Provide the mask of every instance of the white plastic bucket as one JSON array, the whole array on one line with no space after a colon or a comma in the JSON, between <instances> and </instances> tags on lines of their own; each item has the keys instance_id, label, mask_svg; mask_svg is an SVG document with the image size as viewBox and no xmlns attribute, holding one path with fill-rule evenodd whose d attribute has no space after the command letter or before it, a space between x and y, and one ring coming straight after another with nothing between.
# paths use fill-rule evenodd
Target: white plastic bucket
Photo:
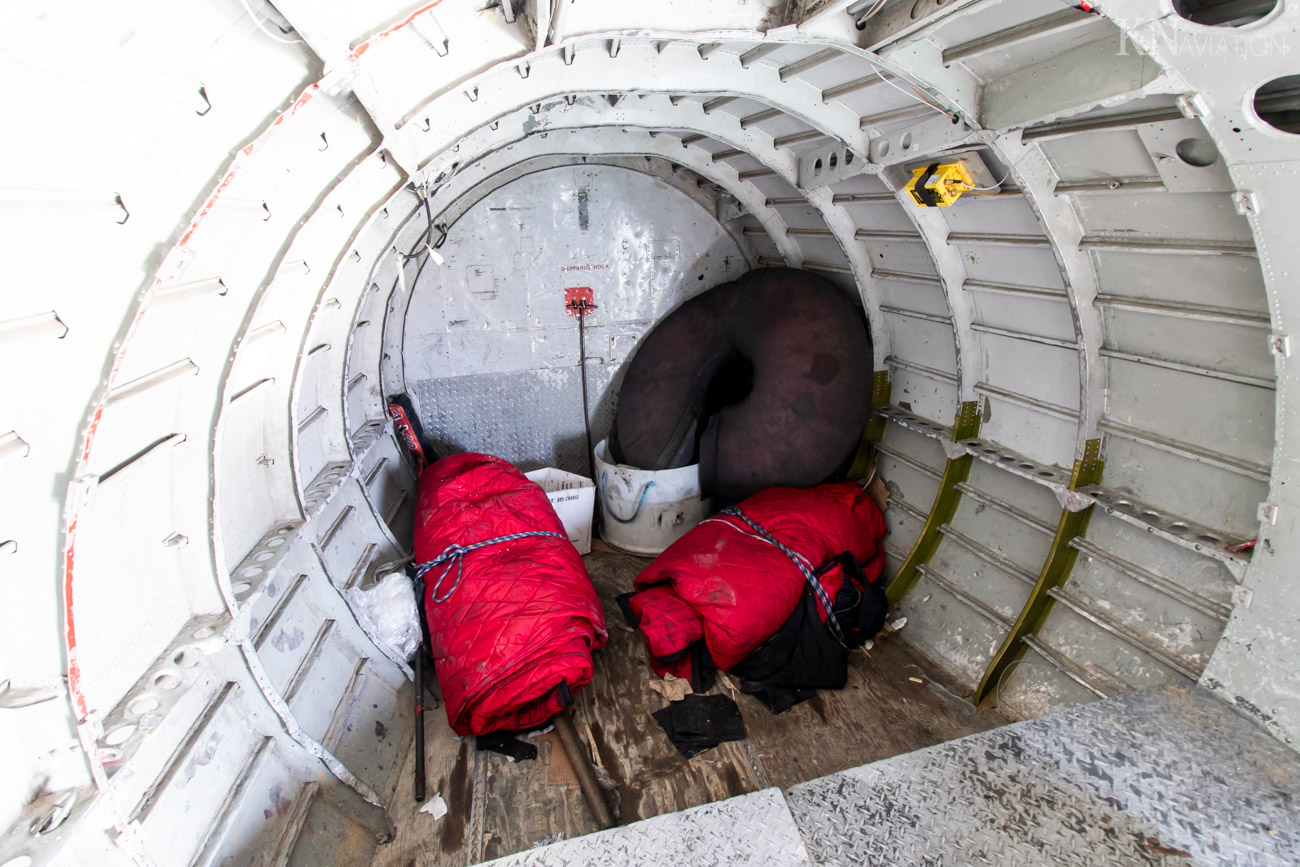
<instances>
[{"instance_id":1,"label":"white plastic bucket","mask_svg":"<svg viewBox=\"0 0 1300 867\"><path fill-rule=\"evenodd\" d=\"M602 538L612 546L631 553L656 556L709 515L712 500L700 498L699 465L656 471L649 471L610 462L606 441L601 441L594 450L598 492L602 509Z\"/></svg>"}]
</instances>

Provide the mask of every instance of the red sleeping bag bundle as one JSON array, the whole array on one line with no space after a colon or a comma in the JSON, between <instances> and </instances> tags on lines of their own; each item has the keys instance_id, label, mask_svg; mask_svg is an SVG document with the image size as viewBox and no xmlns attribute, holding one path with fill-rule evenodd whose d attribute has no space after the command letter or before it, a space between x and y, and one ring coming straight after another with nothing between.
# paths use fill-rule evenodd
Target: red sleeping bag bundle
<instances>
[{"instance_id":1,"label":"red sleeping bag bundle","mask_svg":"<svg viewBox=\"0 0 1300 867\"><path fill-rule=\"evenodd\" d=\"M604 645L607 637L602 611L582 560L542 489L503 459L466 452L431 463L420 475L414 553L425 582L424 604L436 670L451 727L461 736L520 730L539 726L572 701L572 693L588 683L593 674L592 652Z\"/></svg>"},{"instance_id":2,"label":"red sleeping bag bundle","mask_svg":"<svg viewBox=\"0 0 1300 867\"><path fill-rule=\"evenodd\" d=\"M834 482L805 489L770 488L698 525L670 547L635 579L635 591L619 600L630 623L643 632L655 672L691 679L698 689L707 688L714 666L739 676L745 690L771 698L775 692L844 687L849 649L872 637L884 624L886 603L880 581L884 563L880 544L887 531L879 506L863 488L852 482Z\"/></svg>"}]
</instances>

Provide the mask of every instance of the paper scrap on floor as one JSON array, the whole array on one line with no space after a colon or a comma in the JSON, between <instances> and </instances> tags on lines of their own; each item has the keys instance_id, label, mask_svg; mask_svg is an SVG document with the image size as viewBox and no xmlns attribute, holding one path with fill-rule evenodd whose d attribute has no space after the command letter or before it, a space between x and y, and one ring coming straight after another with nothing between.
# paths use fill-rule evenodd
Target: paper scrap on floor
<instances>
[{"instance_id":1,"label":"paper scrap on floor","mask_svg":"<svg viewBox=\"0 0 1300 867\"><path fill-rule=\"evenodd\" d=\"M430 814L436 820L441 818L446 815L449 808L439 792L434 797L427 802L421 807L419 812Z\"/></svg>"}]
</instances>

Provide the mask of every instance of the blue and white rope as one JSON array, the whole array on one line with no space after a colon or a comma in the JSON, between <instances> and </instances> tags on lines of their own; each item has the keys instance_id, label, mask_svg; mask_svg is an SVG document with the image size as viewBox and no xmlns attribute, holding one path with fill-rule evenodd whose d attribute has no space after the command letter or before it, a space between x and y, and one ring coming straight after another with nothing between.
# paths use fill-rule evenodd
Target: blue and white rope
<instances>
[{"instance_id":1,"label":"blue and white rope","mask_svg":"<svg viewBox=\"0 0 1300 867\"><path fill-rule=\"evenodd\" d=\"M533 537L554 537L568 541L566 535L553 531L527 531L498 537L463 546L454 544L450 545L435 559L418 565L416 569L416 580L423 580L426 573L445 563L446 567L433 585L433 602L437 603L446 602L454 593L463 579L463 559L466 554L479 549L502 543ZM456 570L456 580L445 594L441 593L441 585L450 574L453 566Z\"/></svg>"},{"instance_id":2,"label":"blue and white rope","mask_svg":"<svg viewBox=\"0 0 1300 867\"><path fill-rule=\"evenodd\" d=\"M800 571L827 613L827 621L835 638L843 645L845 640L843 632L834 611L828 595L814 574L806 559L781 542L766 529L748 516L736 505L720 511L719 516L732 516L740 518L756 532L762 540L774 546L789 558Z\"/></svg>"}]
</instances>

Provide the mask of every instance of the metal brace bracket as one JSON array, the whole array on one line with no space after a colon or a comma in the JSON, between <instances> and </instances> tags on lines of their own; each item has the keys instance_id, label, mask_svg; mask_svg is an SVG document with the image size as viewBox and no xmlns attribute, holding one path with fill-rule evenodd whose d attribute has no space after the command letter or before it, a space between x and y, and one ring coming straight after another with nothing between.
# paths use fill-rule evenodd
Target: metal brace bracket
<instances>
[{"instance_id":1,"label":"metal brace bracket","mask_svg":"<svg viewBox=\"0 0 1300 867\"><path fill-rule=\"evenodd\" d=\"M1240 215L1248 217L1259 215L1259 210L1258 197L1254 191L1246 190L1242 190L1233 194L1233 201L1236 212Z\"/></svg>"},{"instance_id":2,"label":"metal brace bracket","mask_svg":"<svg viewBox=\"0 0 1300 867\"><path fill-rule=\"evenodd\" d=\"M449 49L449 40L445 32L441 27L434 16L433 11L429 10L415 18L412 22L412 27L434 50L439 57L447 56Z\"/></svg>"},{"instance_id":3,"label":"metal brace bracket","mask_svg":"<svg viewBox=\"0 0 1300 867\"><path fill-rule=\"evenodd\" d=\"M1187 93L1179 96L1176 101L1177 106L1184 116L1190 119L1195 119L1208 114L1208 108L1202 95L1198 93Z\"/></svg>"},{"instance_id":4,"label":"metal brace bracket","mask_svg":"<svg viewBox=\"0 0 1300 867\"><path fill-rule=\"evenodd\" d=\"M937 550L942 539L940 527L950 522L955 514L962 495L957 485L967 480L974 458L962 448L962 456L948 461L940 480L939 487L924 525L910 553L886 588L886 593L891 608L911 591L921 576L920 566L929 562ZM953 427L953 442L977 437L981 421L977 401L960 403Z\"/></svg>"},{"instance_id":5,"label":"metal brace bracket","mask_svg":"<svg viewBox=\"0 0 1300 867\"><path fill-rule=\"evenodd\" d=\"M1092 513L1091 509L1073 511L1065 504L1054 537L1036 582L1024 604L1016 621L991 659L971 699L977 705L995 691L1010 669L1023 655L1026 649L1025 638L1037 634L1045 624L1055 602L1051 592L1068 581L1079 552L1069 543L1086 532ZM1087 440L1083 457L1076 461L1070 478L1069 491L1090 485L1100 484L1104 465L1101 456L1101 439ZM1090 506L1095 501L1086 498Z\"/></svg>"}]
</instances>

